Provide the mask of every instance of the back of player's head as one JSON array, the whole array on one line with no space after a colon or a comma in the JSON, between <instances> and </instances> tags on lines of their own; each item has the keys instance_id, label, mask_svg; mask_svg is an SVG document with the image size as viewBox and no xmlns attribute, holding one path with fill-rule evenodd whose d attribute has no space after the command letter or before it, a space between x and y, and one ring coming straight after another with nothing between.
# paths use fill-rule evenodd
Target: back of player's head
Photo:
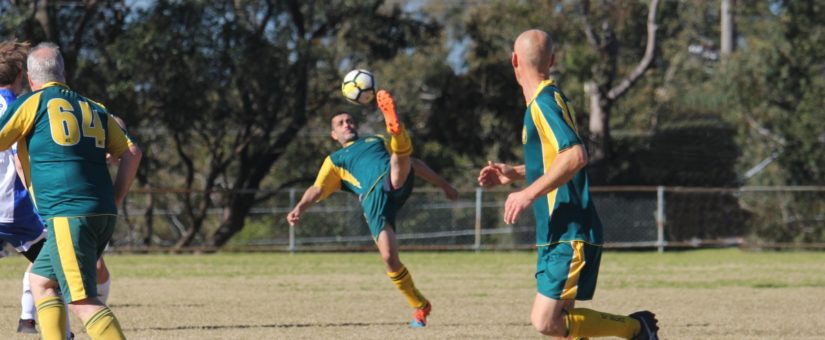
<instances>
[{"instance_id":1,"label":"back of player's head","mask_svg":"<svg viewBox=\"0 0 825 340\"><path fill-rule=\"evenodd\" d=\"M0 42L0 86L6 86L14 83L18 75L23 71L23 67L26 60L26 56L29 48L29 44L25 42L18 42L15 40L8 40L6 41Z\"/></svg>"},{"instance_id":2,"label":"back of player's head","mask_svg":"<svg viewBox=\"0 0 825 340\"><path fill-rule=\"evenodd\" d=\"M50 42L42 42L31 49L28 56L27 63L28 70L31 81L37 84L43 84L52 81L65 82L64 63L59 47L55 44Z\"/></svg>"},{"instance_id":3,"label":"back of player's head","mask_svg":"<svg viewBox=\"0 0 825 340\"><path fill-rule=\"evenodd\" d=\"M548 71L551 65L554 48L552 40L549 34L541 30L535 29L531 29L520 34L516 40L513 51L517 54L522 65L526 67L543 73Z\"/></svg>"}]
</instances>

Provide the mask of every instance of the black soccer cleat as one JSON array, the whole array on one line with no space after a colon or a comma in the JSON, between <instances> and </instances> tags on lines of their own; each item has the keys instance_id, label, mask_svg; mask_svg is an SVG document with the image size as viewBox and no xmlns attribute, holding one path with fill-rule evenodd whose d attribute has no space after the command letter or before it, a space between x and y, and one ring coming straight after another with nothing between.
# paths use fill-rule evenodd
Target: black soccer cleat
<instances>
[{"instance_id":1,"label":"black soccer cleat","mask_svg":"<svg viewBox=\"0 0 825 340\"><path fill-rule=\"evenodd\" d=\"M640 311L628 315L640 322L640 329L639 333L634 336L632 340L658 340L658 322L653 313L649 311Z\"/></svg>"},{"instance_id":2,"label":"black soccer cleat","mask_svg":"<svg viewBox=\"0 0 825 340\"><path fill-rule=\"evenodd\" d=\"M39 332L36 328L36 321L32 319L20 319L19 322L17 330L18 333L29 333L36 334Z\"/></svg>"}]
</instances>

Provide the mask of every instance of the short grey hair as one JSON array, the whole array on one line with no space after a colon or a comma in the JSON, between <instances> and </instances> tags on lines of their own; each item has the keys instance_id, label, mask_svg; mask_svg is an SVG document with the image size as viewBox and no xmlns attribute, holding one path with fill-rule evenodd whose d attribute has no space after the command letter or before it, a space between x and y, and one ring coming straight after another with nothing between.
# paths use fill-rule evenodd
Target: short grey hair
<instances>
[{"instance_id":1,"label":"short grey hair","mask_svg":"<svg viewBox=\"0 0 825 340\"><path fill-rule=\"evenodd\" d=\"M34 83L39 84L44 84L51 81L65 82L64 61L58 45L50 42L41 42L29 51L27 62L27 67L29 76Z\"/></svg>"}]
</instances>

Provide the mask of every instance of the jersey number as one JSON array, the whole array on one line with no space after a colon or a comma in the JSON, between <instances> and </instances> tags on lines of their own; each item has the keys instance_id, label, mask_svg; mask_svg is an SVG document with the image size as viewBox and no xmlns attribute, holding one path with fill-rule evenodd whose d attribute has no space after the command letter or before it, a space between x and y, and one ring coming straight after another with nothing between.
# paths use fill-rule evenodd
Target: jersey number
<instances>
[{"instance_id":1,"label":"jersey number","mask_svg":"<svg viewBox=\"0 0 825 340\"><path fill-rule=\"evenodd\" d=\"M78 124L78 119L74 113L74 109L70 102L62 98L56 98L49 101L47 105L49 119L52 139L57 144L63 146L71 146L75 145L79 142L81 137L93 138L95 142L95 146L99 148L105 148L105 142L106 134L97 113L92 110L88 102L82 101L78 102L81 110L82 124Z\"/></svg>"}]
</instances>

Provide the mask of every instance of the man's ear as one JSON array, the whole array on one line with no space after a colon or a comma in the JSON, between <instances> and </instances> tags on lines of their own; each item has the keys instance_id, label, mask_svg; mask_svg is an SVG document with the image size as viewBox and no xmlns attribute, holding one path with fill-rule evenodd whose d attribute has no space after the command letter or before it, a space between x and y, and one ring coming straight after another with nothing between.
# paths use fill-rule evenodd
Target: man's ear
<instances>
[{"instance_id":1,"label":"man's ear","mask_svg":"<svg viewBox=\"0 0 825 340\"><path fill-rule=\"evenodd\" d=\"M514 52L512 52L511 57L511 63L514 68L517 68L518 66L518 58L516 53Z\"/></svg>"}]
</instances>

